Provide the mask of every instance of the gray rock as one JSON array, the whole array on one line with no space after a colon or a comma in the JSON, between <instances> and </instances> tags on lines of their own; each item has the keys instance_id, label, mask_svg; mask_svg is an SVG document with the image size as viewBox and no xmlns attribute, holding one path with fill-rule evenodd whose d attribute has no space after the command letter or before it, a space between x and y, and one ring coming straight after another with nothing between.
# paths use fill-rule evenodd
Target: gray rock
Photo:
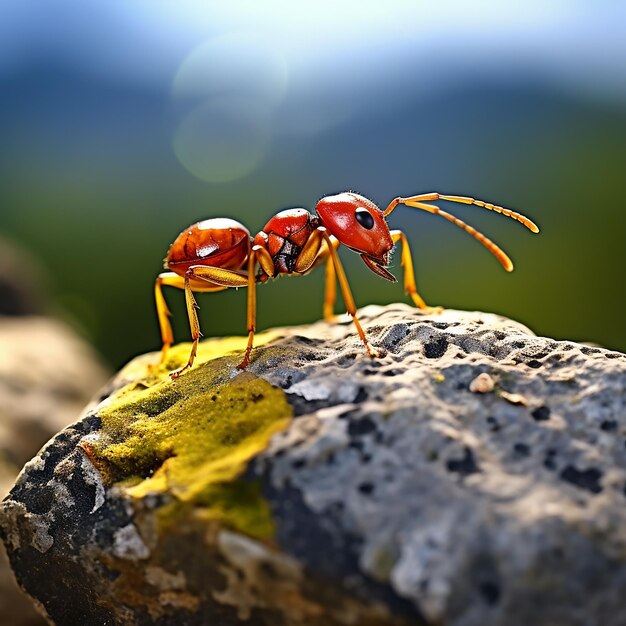
<instances>
[{"instance_id":1,"label":"gray rock","mask_svg":"<svg viewBox=\"0 0 626 626\"><path fill-rule=\"evenodd\" d=\"M210 359L172 383L149 372L146 356L128 365L111 387L112 396L50 442L25 468L1 509L0 524L16 576L56 624L288 624L447 624L457 626L620 626L626 623L626 355L598 348L537 337L520 324L494 315L453 311L430 317L404 305L363 308L362 321L381 358L368 360L349 321L278 330L273 341L255 350L248 373L237 373L238 353ZM282 395L275 390L244 397L249 385L267 384L283 390L295 417L247 460L242 470L194 491L176 473L188 453L173 433L160 429L158 437L171 438L172 447L157 448L151 434L169 414L179 416L170 430L196 428L198 439L211 437L217 421L229 453L240 454L251 441L237 418L254 410L265 420L270 406L280 413ZM258 522L267 507L273 530L261 532L245 515ZM220 340L208 340L203 349L215 356ZM225 498L232 488L246 495L236 501ZM228 469L227 457L218 457L219 473ZM174 510L176 524L165 521Z\"/></svg>"}]
</instances>

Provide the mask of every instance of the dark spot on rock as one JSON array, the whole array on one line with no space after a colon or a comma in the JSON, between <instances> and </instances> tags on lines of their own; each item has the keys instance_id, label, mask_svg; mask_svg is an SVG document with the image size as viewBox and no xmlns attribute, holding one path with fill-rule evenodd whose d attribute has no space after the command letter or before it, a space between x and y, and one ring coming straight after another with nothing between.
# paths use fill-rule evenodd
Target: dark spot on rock
<instances>
[{"instance_id":1,"label":"dark spot on rock","mask_svg":"<svg viewBox=\"0 0 626 626\"><path fill-rule=\"evenodd\" d=\"M549 420L551 412L550 408L544 405L542 405L531 412L532 417L536 421L545 421Z\"/></svg>"},{"instance_id":2,"label":"dark spot on rock","mask_svg":"<svg viewBox=\"0 0 626 626\"><path fill-rule=\"evenodd\" d=\"M321 340L304 336L299 335L294 338L296 339L301 343L303 343L309 345L319 345L321 342Z\"/></svg>"},{"instance_id":3,"label":"dark spot on rock","mask_svg":"<svg viewBox=\"0 0 626 626\"><path fill-rule=\"evenodd\" d=\"M352 437L365 435L373 432L377 430L376 425L369 417L363 415L358 419L350 419L348 426L348 434Z\"/></svg>"},{"instance_id":4,"label":"dark spot on rock","mask_svg":"<svg viewBox=\"0 0 626 626\"><path fill-rule=\"evenodd\" d=\"M369 495L373 493L374 489L374 484L370 482L364 482L358 485L358 491L365 495Z\"/></svg>"},{"instance_id":5,"label":"dark spot on rock","mask_svg":"<svg viewBox=\"0 0 626 626\"><path fill-rule=\"evenodd\" d=\"M506 338L507 334L503 331L499 330L495 330L494 332L494 336L499 340L503 340Z\"/></svg>"},{"instance_id":6,"label":"dark spot on rock","mask_svg":"<svg viewBox=\"0 0 626 626\"><path fill-rule=\"evenodd\" d=\"M615 431L617 428L617 422L614 420L610 419L606 419L601 422L600 426L601 430L606 431Z\"/></svg>"},{"instance_id":7,"label":"dark spot on rock","mask_svg":"<svg viewBox=\"0 0 626 626\"><path fill-rule=\"evenodd\" d=\"M525 458L529 456L531 450L529 445L525 443L517 442L519 443L515 443L513 449L516 456L521 458Z\"/></svg>"},{"instance_id":8,"label":"dark spot on rock","mask_svg":"<svg viewBox=\"0 0 626 626\"><path fill-rule=\"evenodd\" d=\"M372 458L372 455L369 453L364 453L363 455L362 453L361 459L364 464L366 464L370 462Z\"/></svg>"},{"instance_id":9,"label":"dark spot on rock","mask_svg":"<svg viewBox=\"0 0 626 626\"><path fill-rule=\"evenodd\" d=\"M261 560L259 564L260 565L260 569L264 577L275 580L280 580L281 574L277 571L276 567L272 562L265 560Z\"/></svg>"},{"instance_id":10,"label":"dark spot on rock","mask_svg":"<svg viewBox=\"0 0 626 626\"><path fill-rule=\"evenodd\" d=\"M217 395L212 395L211 397L211 401L216 401L217 399Z\"/></svg>"},{"instance_id":11,"label":"dark spot on rock","mask_svg":"<svg viewBox=\"0 0 626 626\"><path fill-rule=\"evenodd\" d=\"M447 468L450 472L458 473L462 476L466 476L478 472L479 470L472 451L469 447L465 447L464 452L464 457L461 459L449 459L446 464Z\"/></svg>"},{"instance_id":12,"label":"dark spot on rock","mask_svg":"<svg viewBox=\"0 0 626 626\"><path fill-rule=\"evenodd\" d=\"M430 322L430 325L435 328L443 330L447 329L449 327L449 323L443 322L436 322L432 321L434 322Z\"/></svg>"},{"instance_id":13,"label":"dark spot on rock","mask_svg":"<svg viewBox=\"0 0 626 626\"><path fill-rule=\"evenodd\" d=\"M330 404L328 400L308 400L297 394L291 393L286 396L292 408L294 417L299 417L304 415L308 415L322 408L327 408Z\"/></svg>"},{"instance_id":14,"label":"dark spot on rock","mask_svg":"<svg viewBox=\"0 0 626 626\"><path fill-rule=\"evenodd\" d=\"M581 352L586 355L590 355L599 353L601 351L599 348L591 347L583 347L582 349L581 347Z\"/></svg>"},{"instance_id":15,"label":"dark spot on rock","mask_svg":"<svg viewBox=\"0 0 626 626\"><path fill-rule=\"evenodd\" d=\"M445 353L447 349L448 345L448 341L445 337L441 337L424 345L424 355L428 358L438 358L442 357Z\"/></svg>"},{"instance_id":16,"label":"dark spot on rock","mask_svg":"<svg viewBox=\"0 0 626 626\"><path fill-rule=\"evenodd\" d=\"M305 459L299 458L300 459L295 459L291 464L294 469L298 469L303 467L305 464Z\"/></svg>"},{"instance_id":17,"label":"dark spot on rock","mask_svg":"<svg viewBox=\"0 0 626 626\"><path fill-rule=\"evenodd\" d=\"M527 344L523 341L516 341L511 344L513 348L520 349L524 348L526 345Z\"/></svg>"},{"instance_id":18,"label":"dark spot on rock","mask_svg":"<svg viewBox=\"0 0 626 626\"><path fill-rule=\"evenodd\" d=\"M542 367L543 364L539 361L535 359L532 359L526 363L527 366L536 369Z\"/></svg>"},{"instance_id":19,"label":"dark spot on rock","mask_svg":"<svg viewBox=\"0 0 626 626\"><path fill-rule=\"evenodd\" d=\"M388 369L381 372L382 375L387 377L399 375L403 374L405 370L401 369L397 369L391 368L393 369Z\"/></svg>"},{"instance_id":20,"label":"dark spot on rock","mask_svg":"<svg viewBox=\"0 0 626 626\"><path fill-rule=\"evenodd\" d=\"M500 598L501 593L499 585L494 582L488 581L484 581L479 584L479 591L486 604L490 606L495 606L498 602Z\"/></svg>"},{"instance_id":21,"label":"dark spot on rock","mask_svg":"<svg viewBox=\"0 0 626 626\"><path fill-rule=\"evenodd\" d=\"M280 386L284 389L288 389L292 385L293 381L293 377L289 374L286 379L282 381Z\"/></svg>"},{"instance_id":22,"label":"dark spot on rock","mask_svg":"<svg viewBox=\"0 0 626 626\"><path fill-rule=\"evenodd\" d=\"M615 359L624 356L619 353L613 352L603 355L605 356L605 358L611 359Z\"/></svg>"},{"instance_id":23,"label":"dark spot on rock","mask_svg":"<svg viewBox=\"0 0 626 626\"><path fill-rule=\"evenodd\" d=\"M337 359L336 363L339 367L346 368L352 366L353 363L357 356L357 352L350 352L352 353L347 353L343 355L338 359Z\"/></svg>"},{"instance_id":24,"label":"dark spot on rock","mask_svg":"<svg viewBox=\"0 0 626 626\"><path fill-rule=\"evenodd\" d=\"M360 386L356 395L354 399L354 403L359 403L363 402L368 399L368 394L365 388L366 387Z\"/></svg>"},{"instance_id":25,"label":"dark spot on rock","mask_svg":"<svg viewBox=\"0 0 626 626\"><path fill-rule=\"evenodd\" d=\"M556 464L555 460L556 454L556 450L553 448L549 448L546 453L544 460L544 467L550 470L556 470Z\"/></svg>"},{"instance_id":26,"label":"dark spot on rock","mask_svg":"<svg viewBox=\"0 0 626 626\"><path fill-rule=\"evenodd\" d=\"M570 464L564 468L560 474L560 478L580 488L595 494L602 492L602 486L600 483L603 473L599 470L595 468L591 468L586 470L580 470Z\"/></svg>"},{"instance_id":27,"label":"dark spot on rock","mask_svg":"<svg viewBox=\"0 0 626 626\"><path fill-rule=\"evenodd\" d=\"M351 417L359 415L361 413L360 409L351 409L346 411L339 414L338 418L341 419L350 419Z\"/></svg>"},{"instance_id":28,"label":"dark spot on rock","mask_svg":"<svg viewBox=\"0 0 626 626\"><path fill-rule=\"evenodd\" d=\"M257 403L258 402L264 398L264 395L261 393L253 393L251 396L251 400L253 403Z\"/></svg>"},{"instance_id":29,"label":"dark spot on rock","mask_svg":"<svg viewBox=\"0 0 626 626\"><path fill-rule=\"evenodd\" d=\"M50 511L56 499L53 490L47 485L40 489L32 491L30 495L29 508L29 513L41 514L45 514Z\"/></svg>"},{"instance_id":30,"label":"dark spot on rock","mask_svg":"<svg viewBox=\"0 0 626 626\"><path fill-rule=\"evenodd\" d=\"M408 328L406 324L396 324L387 329L384 335L380 340L385 347L391 351L405 338L409 332Z\"/></svg>"},{"instance_id":31,"label":"dark spot on rock","mask_svg":"<svg viewBox=\"0 0 626 626\"><path fill-rule=\"evenodd\" d=\"M536 351L531 354L527 355L529 356L533 356L536 359L544 359L551 353L549 352L538 352Z\"/></svg>"},{"instance_id":32,"label":"dark spot on rock","mask_svg":"<svg viewBox=\"0 0 626 626\"><path fill-rule=\"evenodd\" d=\"M501 427L497 420L494 416L487 416L486 420L492 432L497 432L499 431Z\"/></svg>"}]
</instances>

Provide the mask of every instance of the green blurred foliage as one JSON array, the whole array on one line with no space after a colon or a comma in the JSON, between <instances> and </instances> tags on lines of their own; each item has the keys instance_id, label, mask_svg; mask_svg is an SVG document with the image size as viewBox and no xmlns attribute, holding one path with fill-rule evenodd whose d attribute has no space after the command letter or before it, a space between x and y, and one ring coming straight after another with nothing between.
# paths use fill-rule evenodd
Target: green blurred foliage
<instances>
[{"instance_id":1,"label":"green blurred foliage","mask_svg":"<svg viewBox=\"0 0 626 626\"><path fill-rule=\"evenodd\" d=\"M533 235L511 220L477 208L455 205L448 209L485 232L511 254L517 271L507 275L484 249L446 221L408 208L398 208L390 218L390 226L403 229L411 241L420 291L429 304L497 312L522 321L539 334L565 339L586 340L625 352L624 251L626 180L626 109L621 103L578 97L532 82L516 85L470 79L428 98L416 90L393 110L380 108L340 126L293 140L275 137L269 155L257 170L231 183L209 184L194 177L177 162L172 149L173 123L167 97L137 96L136 90L98 83L72 85L75 100L86 90L88 103L84 121L74 112L64 118L64 102L53 105L63 113L47 125L46 98L56 90L31 91L39 75L5 81L6 93L19 93L4 120L5 141L0 156L0 233L17 241L38 257L47 272L52 311L74 322L116 367L139 353L161 347L151 291L169 244L184 227L205 217L227 216L240 220L256 233L276 211L296 205L312 209L320 196L352 188L384 206L393 196L430 191L471 195L525 212L541 226L541 235ZM258 288L259 328L310 322L321 318L323 271L300 279L283 278ZM199 296L204 336L245 333L245 291L231 291ZM358 305L406 300L400 285L389 284L369 272L356 255L342 251ZM168 290L178 340L189 337L182 292ZM39 95L44 108L36 114L20 109L20 97ZM396 254L393 270L400 276Z\"/></svg>"}]
</instances>

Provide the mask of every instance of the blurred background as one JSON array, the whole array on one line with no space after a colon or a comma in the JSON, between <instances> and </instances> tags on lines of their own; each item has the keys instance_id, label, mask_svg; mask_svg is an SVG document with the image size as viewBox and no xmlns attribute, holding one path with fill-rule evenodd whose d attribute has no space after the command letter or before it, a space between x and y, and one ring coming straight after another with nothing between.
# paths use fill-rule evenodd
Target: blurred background
<instances>
[{"instance_id":1,"label":"blurred background","mask_svg":"<svg viewBox=\"0 0 626 626\"><path fill-rule=\"evenodd\" d=\"M479 244L447 222L414 209L398 208L389 224L406 232L412 245L419 290L429 304L497 312L527 323L537 334L595 342L613 349L626 350L624 282L626 215L626 4L570 1L507 3L491 1L432 3L392 0L382 3L267 0L263 2L81 0L4 0L0 5L0 296L5 314L15 314L10 293L29 291L19 302L68 321L101 352L114 370L138 353L161 348L151 289L169 245L184 227L202 218L228 215L256 232L279 209L300 206L312 209L321 196L352 189L385 206L393 197L431 191L471 195L524 212L542 227L538 237L502 216L462 205L445 207L501 244L517 265L511 276ZM259 288L259 327L310 322L321 318L323 271L300 280L283 279ZM245 334L245 293L232 291L199 297L204 335ZM369 272L356 255L343 251L358 305L406 300L399 285L391 285ZM172 306L177 339L190 337L180 290L165 294Z\"/></svg>"}]
</instances>

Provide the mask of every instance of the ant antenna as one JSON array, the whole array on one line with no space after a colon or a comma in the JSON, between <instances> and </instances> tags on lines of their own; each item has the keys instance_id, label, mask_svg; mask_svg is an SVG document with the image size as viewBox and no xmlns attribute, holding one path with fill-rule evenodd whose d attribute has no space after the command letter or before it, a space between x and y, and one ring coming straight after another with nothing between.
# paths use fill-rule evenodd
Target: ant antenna
<instances>
[{"instance_id":1,"label":"ant antenna","mask_svg":"<svg viewBox=\"0 0 626 626\"><path fill-rule=\"evenodd\" d=\"M469 197L445 195L434 192L405 198L397 197L388 206L382 214L386 217L400 204L420 209L440 216L456 225L472 236L488 249L498 260L507 272L511 272L513 268L513 263L506 253L495 243L471 226L447 212L434 205L427 204L423 201L445 200L458 203L475 205L507 216L519 222L534 233L538 233L539 229L535 223L520 213L486 202Z\"/></svg>"}]
</instances>

